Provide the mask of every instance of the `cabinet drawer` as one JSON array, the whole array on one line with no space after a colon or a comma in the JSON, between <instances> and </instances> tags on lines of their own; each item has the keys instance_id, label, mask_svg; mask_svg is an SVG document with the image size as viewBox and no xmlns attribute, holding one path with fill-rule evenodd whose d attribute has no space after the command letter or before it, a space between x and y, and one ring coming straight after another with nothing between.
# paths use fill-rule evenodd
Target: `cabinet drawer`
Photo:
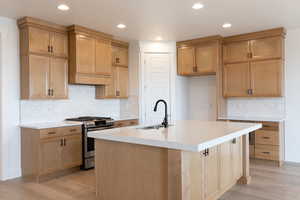
<instances>
[{"instance_id":1,"label":"cabinet drawer","mask_svg":"<svg viewBox=\"0 0 300 200\"><path fill-rule=\"evenodd\" d=\"M278 131L266 130L259 130L255 132L255 144L260 144L275 145L279 145L279 135Z\"/></svg>"},{"instance_id":2,"label":"cabinet drawer","mask_svg":"<svg viewBox=\"0 0 300 200\"><path fill-rule=\"evenodd\" d=\"M61 132L56 128L52 128L50 129L44 129L40 130L40 138L43 139L52 138L61 136Z\"/></svg>"},{"instance_id":3,"label":"cabinet drawer","mask_svg":"<svg viewBox=\"0 0 300 200\"><path fill-rule=\"evenodd\" d=\"M138 125L138 120L126 120L122 121L116 121L115 124L116 127L122 127L131 126Z\"/></svg>"},{"instance_id":4,"label":"cabinet drawer","mask_svg":"<svg viewBox=\"0 0 300 200\"><path fill-rule=\"evenodd\" d=\"M265 130L279 130L279 123L277 122L262 122L263 126L262 129Z\"/></svg>"},{"instance_id":5,"label":"cabinet drawer","mask_svg":"<svg viewBox=\"0 0 300 200\"><path fill-rule=\"evenodd\" d=\"M70 127L66 127L60 128L60 130L61 134L65 136L68 135L72 135L76 134L77 135L82 133L82 131L81 126L72 126Z\"/></svg>"},{"instance_id":6,"label":"cabinet drawer","mask_svg":"<svg viewBox=\"0 0 300 200\"><path fill-rule=\"evenodd\" d=\"M272 160L276 161L279 160L279 150L278 146L264 145L256 145L255 148L255 158L261 159Z\"/></svg>"}]
</instances>

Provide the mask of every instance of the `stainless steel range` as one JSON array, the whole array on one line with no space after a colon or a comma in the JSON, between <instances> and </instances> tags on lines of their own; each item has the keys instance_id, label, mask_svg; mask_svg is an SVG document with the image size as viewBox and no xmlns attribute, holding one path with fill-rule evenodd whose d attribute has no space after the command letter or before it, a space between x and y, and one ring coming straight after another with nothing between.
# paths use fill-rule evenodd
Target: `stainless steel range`
<instances>
[{"instance_id":1,"label":"stainless steel range","mask_svg":"<svg viewBox=\"0 0 300 200\"><path fill-rule=\"evenodd\" d=\"M68 121L70 121L83 122L82 129L83 136L82 140L83 142L82 146L83 158L83 165L80 167L83 169L90 169L94 168L94 164L95 144L94 139L88 137L88 132L101 130L113 128L114 126L114 121L112 118L102 117L94 117L87 116L83 117L66 119Z\"/></svg>"}]
</instances>

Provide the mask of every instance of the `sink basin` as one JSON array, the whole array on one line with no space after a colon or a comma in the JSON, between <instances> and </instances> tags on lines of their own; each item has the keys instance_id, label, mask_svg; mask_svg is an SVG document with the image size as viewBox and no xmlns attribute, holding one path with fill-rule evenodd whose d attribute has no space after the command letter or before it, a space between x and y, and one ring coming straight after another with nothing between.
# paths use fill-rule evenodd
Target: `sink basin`
<instances>
[{"instance_id":1,"label":"sink basin","mask_svg":"<svg viewBox=\"0 0 300 200\"><path fill-rule=\"evenodd\" d=\"M153 125L140 127L136 128L139 129L146 130L157 129L157 130L161 128L164 128L164 126L160 124L158 125ZM173 125L168 125L171 126Z\"/></svg>"}]
</instances>

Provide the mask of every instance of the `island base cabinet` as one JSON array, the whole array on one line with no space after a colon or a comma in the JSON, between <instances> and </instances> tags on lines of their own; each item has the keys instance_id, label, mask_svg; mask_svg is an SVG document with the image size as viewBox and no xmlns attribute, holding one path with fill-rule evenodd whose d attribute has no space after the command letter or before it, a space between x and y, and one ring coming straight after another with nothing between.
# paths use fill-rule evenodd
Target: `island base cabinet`
<instances>
[{"instance_id":1,"label":"island base cabinet","mask_svg":"<svg viewBox=\"0 0 300 200\"><path fill-rule=\"evenodd\" d=\"M96 140L96 170L96 185L97 199L121 200L154 200L216 200L234 185L243 176L242 172L243 162L243 151L241 139L239 138L232 141L213 147L202 152L191 152L148 146L126 143L101 140Z\"/></svg>"}]
</instances>

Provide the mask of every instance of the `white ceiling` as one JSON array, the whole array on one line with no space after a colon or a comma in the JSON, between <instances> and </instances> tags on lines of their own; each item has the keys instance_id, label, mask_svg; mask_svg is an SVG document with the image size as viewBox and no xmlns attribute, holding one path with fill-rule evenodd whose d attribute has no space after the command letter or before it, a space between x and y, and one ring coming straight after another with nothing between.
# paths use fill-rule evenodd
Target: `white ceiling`
<instances>
[{"instance_id":1,"label":"white ceiling","mask_svg":"<svg viewBox=\"0 0 300 200\"><path fill-rule=\"evenodd\" d=\"M157 36L161 36L165 40L181 40L194 38L198 36L205 36L219 34L224 36L255 31L283 26L287 28L293 28L300 27L300 0L0 0L0 15L13 18L18 18L24 16L29 16L36 17L60 24L65 25L77 24L115 35L118 37L129 40L154 40ZM56 7L61 3L67 3L71 8L68 12L59 11ZM191 7L196 2L201 2L206 6L202 9L194 11ZM223 29L221 25L225 22L229 22L233 25L231 29ZM118 23L123 23L127 25L126 29L122 30L115 28Z\"/></svg>"}]
</instances>

